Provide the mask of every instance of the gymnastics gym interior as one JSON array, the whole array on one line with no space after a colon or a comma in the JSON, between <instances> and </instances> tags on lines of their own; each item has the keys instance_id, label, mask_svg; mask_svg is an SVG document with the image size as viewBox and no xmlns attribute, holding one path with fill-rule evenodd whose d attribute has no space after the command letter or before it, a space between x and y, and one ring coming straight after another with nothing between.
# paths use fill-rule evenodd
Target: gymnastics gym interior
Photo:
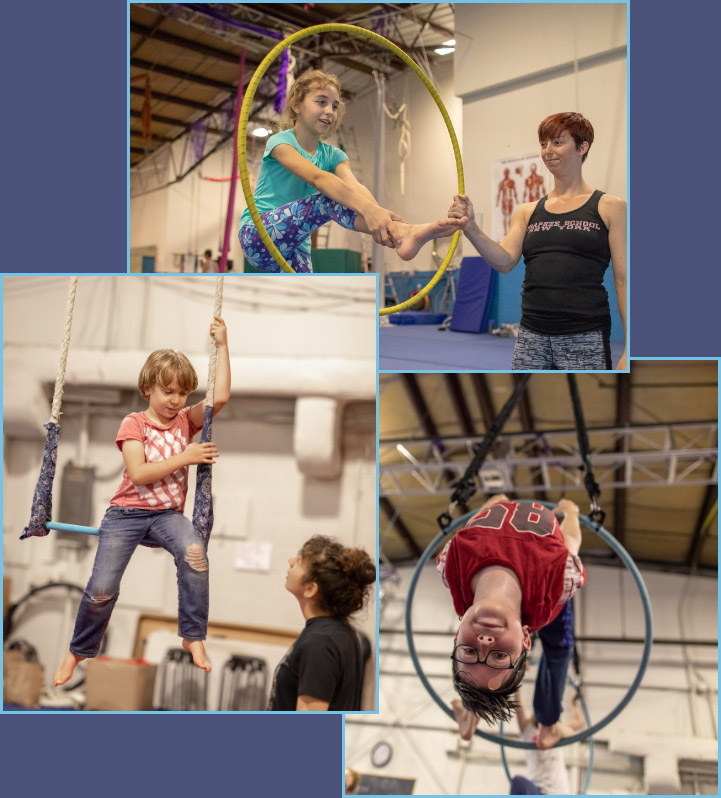
<instances>
[{"instance_id":1,"label":"gymnastics gym interior","mask_svg":"<svg viewBox=\"0 0 721 798\"><path fill-rule=\"evenodd\" d=\"M289 559L313 534L326 534L376 555L376 344L377 316L375 282L364 275L346 275L342 289L336 278L319 276L312 281L278 280L271 276L79 276L71 303L70 277L33 276L4 278L4 702L5 709L126 711L265 710L275 667L305 625L297 601L283 587ZM221 454L212 471L214 521L208 547L211 574L209 630L206 647L213 669L209 675L192 665L177 636L177 588L173 558L160 548L138 547L132 558L98 658L80 663L72 680L59 689L52 686L52 675L67 652L80 596L90 575L98 538L94 534L53 529L46 535L19 539L29 521L59 375L63 340L71 332L61 387L60 429L50 522L80 527L97 527L120 480L124 464L114 440L124 415L146 408L136 386L140 369L151 350L168 347L185 352L196 369L200 384L187 403L205 400L210 358L210 325L221 287L221 315L227 323L232 379L231 399L213 421L212 437ZM375 596L356 624L370 644L362 709L375 708ZM193 514L196 469L192 467L185 513Z\"/></svg>"},{"instance_id":2,"label":"gymnastics gym interior","mask_svg":"<svg viewBox=\"0 0 721 798\"><path fill-rule=\"evenodd\" d=\"M573 597L578 668L570 666L562 720L570 721L570 701L579 685L588 729L601 724L591 736L562 748L573 794L717 794L717 361L632 361L630 374L578 374L575 385L588 445L581 448L569 375L532 374L524 388L522 374L380 374L379 417L380 494L379 547L381 564L379 638L379 716L346 716L346 782L355 793L438 795L508 794L510 776L526 775L525 752L510 746L520 739L516 721L505 724L501 732L510 744L478 736L462 742L455 721L440 706L449 706L454 694L449 657L458 622L449 594L438 576L429 546L441 529L437 518L448 511L456 489L490 430L501 428L471 484L477 491L466 502L472 511L490 494L504 492L517 499L557 502L564 497L575 501L587 517L592 504L585 486L584 450L600 494L596 503L605 516L602 527L627 553L631 566L598 534L584 524L580 556L587 570L587 584ZM541 641L535 642L520 697L530 714ZM521 391L505 424L497 424L508 401L519 386ZM480 731L498 738L500 729L481 723ZM422 672L441 704L425 688L418 673ZM645 588L645 600L633 572L635 568Z\"/></svg>"},{"instance_id":3,"label":"gymnastics gym interior","mask_svg":"<svg viewBox=\"0 0 721 798\"><path fill-rule=\"evenodd\" d=\"M348 153L354 172L383 205L411 223L446 218L454 193L468 193L481 229L497 241L503 238L514 207L549 190L549 176L538 155L537 124L548 115L570 109L580 109L593 124L596 137L583 169L587 183L626 200L627 192L627 7L626 3L530 4L476 3L362 4L131 4L130 9L130 262L132 271L171 272L216 269L250 271L237 240L238 221L247 204L240 180L231 192L231 179L246 174L250 191L254 187L267 137L287 90L286 77L314 66L339 75L348 111L339 130L328 140ZM381 319L380 366L382 370L503 370L509 368L520 312L523 264L506 275L496 274L464 239L441 238L425 245L411 261L402 261L394 250L373 244L370 238L329 223L313 236L312 258L315 272L375 272L382 283L382 306L404 308ZM248 90L255 71L279 41L309 27L326 24L353 25L388 39L421 66L437 97L402 58L366 36L333 30L303 37L270 64L252 93ZM615 363L623 350L623 332L610 268L605 280L612 315L611 352ZM236 120L234 110L250 96L246 126L239 132L247 148L236 173ZM439 278L427 295L414 299L435 276Z\"/></svg>"}]
</instances>

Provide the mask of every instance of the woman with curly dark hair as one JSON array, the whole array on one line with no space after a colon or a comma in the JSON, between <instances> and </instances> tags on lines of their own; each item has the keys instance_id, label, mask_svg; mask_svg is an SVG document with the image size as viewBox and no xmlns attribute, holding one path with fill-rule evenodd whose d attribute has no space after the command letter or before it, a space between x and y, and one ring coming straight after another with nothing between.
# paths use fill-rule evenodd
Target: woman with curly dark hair
<instances>
[{"instance_id":1,"label":"woman with curly dark hair","mask_svg":"<svg viewBox=\"0 0 721 798\"><path fill-rule=\"evenodd\" d=\"M268 709L278 711L289 710L312 711L336 710L359 711L363 679L363 658L359 636L350 623L350 618L367 604L371 589L376 579L376 567L364 549L347 547L332 538L316 535L309 539L295 556L290 558L285 587L297 600L306 623L303 631L276 668Z\"/></svg>"}]
</instances>

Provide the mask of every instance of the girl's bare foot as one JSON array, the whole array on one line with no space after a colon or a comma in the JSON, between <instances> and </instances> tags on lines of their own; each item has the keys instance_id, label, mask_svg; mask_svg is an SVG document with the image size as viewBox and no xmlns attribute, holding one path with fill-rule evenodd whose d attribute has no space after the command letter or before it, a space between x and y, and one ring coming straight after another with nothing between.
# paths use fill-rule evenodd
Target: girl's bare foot
<instances>
[{"instance_id":1,"label":"girl's bare foot","mask_svg":"<svg viewBox=\"0 0 721 798\"><path fill-rule=\"evenodd\" d=\"M190 641L183 638L182 643L183 648L191 653L195 665L207 672L211 672L211 665L208 659L202 641Z\"/></svg>"},{"instance_id":2,"label":"girl's bare foot","mask_svg":"<svg viewBox=\"0 0 721 798\"><path fill-rule=\"evenodd\" d=\"M538 749L549 749L556 745L563 737L557 724L550 726L546 726L539 724L539 731L536 744Z\"/></svg>"},{"instance_id":3,"label":"girl's bare foot","mask_svg":"<svg viewBox=\"0 0 721 798\"><path fill-rule=\"evenodd\" d=\"M433 239L450 236L462 227L462 219L445 218L431 223L415 225L398 225L402 243L395 249L401 260L410 260L415 257L423 245Z\"/></svg>"},{"instance_id":4,"label":"girl's bare foot","mask_svg":"<svg viewBox=\"0 0 721 798\"><path fill-rule=\"evenodd\" d=\"M464 707L460 699L453 699L451 704L455 718L458 724L460 737L464 740L471 740L478 723L477 717L469 710Z\"/></svg>"},{"instance_id":5,"label":"girl's bare foot","mask_svg":"<svg viewBox=\"0 0 721 798\"><path fill-rule=\"evenodd\" d=\"M69 652L59 667L55 672L53 679L53 684L56 686L60 686L69 680L73 673L77 663L85 659L86 658L77 656Z\"/></svg>"}]
</instances>

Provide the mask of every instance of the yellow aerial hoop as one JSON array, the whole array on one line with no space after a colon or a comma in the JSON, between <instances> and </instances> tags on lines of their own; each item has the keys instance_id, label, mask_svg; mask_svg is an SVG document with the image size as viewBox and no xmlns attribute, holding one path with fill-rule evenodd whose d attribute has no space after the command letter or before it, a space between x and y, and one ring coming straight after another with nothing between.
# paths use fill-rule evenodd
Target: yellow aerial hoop
<instances>
[{"instance_id":1,"label":"yellow aerial hoop","mask_svg":"<svg viewBox=\"0 0 721 798\"><path fill-rule=\"evenodd\" d=\"M454 153L458 177L458 194L464 193L464 177L459 145L450 118L440 97L421 67L397 46L385 38L371 31L354 25L329 23L314 26L298 31L277 44L260 63L246 90L239 119L238 134L238 161L243 193L252 219L262 241L274 259L284 271L294 273L293 269L285 260L271 239L260 217L251 191L247 165L246 130L252 102L260 81L271 64L282 51L299 40L312 35L328 32L342 32L370 39L390 50L408 65L423 82L440 110L450 136ZM379 310L379 315L388 315L411 306L428 294L441 278L452 258L461 232L456 230L445 258L427 285L411 298L400 304Z\"/></svg>"}]
</instances>

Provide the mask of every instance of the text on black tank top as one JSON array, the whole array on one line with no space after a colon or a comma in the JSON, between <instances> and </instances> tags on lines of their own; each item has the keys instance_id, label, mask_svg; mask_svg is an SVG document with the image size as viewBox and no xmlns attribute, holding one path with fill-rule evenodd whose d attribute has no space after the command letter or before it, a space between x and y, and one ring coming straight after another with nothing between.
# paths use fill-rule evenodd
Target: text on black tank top
<instances>
[{"instance_id":1,"label":"text on black tank top","mask_svg":"<svg viewBox=\"0 0 721 798\"><path fill-rule=\"evenodd\" d=\"M611 324L608 296L603 284L603 277L611 256L608 240L608 230L598 211L599 199L604 193L596 189L586 203L577 209L562 213L549 213L545 208L546 196L539 200L529 220L523 244L525 271L522 295L522 311L521 326L539 334L558 335L609 329Z\"/></svg>"}]
</instances>

